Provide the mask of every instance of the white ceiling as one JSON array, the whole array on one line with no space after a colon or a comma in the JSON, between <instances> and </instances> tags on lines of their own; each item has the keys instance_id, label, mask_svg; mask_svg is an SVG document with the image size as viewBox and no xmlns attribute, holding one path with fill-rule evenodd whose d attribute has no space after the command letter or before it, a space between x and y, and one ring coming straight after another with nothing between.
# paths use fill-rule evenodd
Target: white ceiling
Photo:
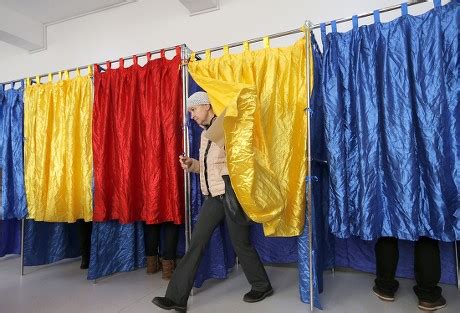
<instances>
[{"instance_id":1,"label":"white ceiling","mask_svg":"<svg viewBox=\"0 0 460 313\"><path fill-rule=\"evenodd\" d=\"M66 21L75 18L109 9L136 1L137 0L0 0L0 40L14 46L22 48L31 52L35 52L45 50L47 41L46 26Z\"/></svg>"},{"instance_id":2,"label":"white ceiling","mask_svg":"<svg viewBox=\"0 0 460 313\"><path fill-rule=\"evenodd\" d=\"M120 4L133 1L119 0L0 0L0 5L15 11L36 21L45 24L49 24L54 23L97 11L111 8Z\"/></svg>"},{"instance_id":3,"label":"white ceiling","mask_svg":"<svg viewBox=\"0 0 460 313\"><path fill-rule=\"evenodd\" d=\"M179 0L189 11L191 15L193 15L210 12L219 9L219 0Z\"/></svg>"},{"instance_id":4,"label":"white ceiling","mask_svg":"<svg viewBox=\"0 0 460 313\"><path fill-rule=\"evenodd\" d=\"M22 48L31 52L38 52L46 49L47 41L46 27L50 25L60 23L72 19L110 9L137 1L138 0L0 0L0 40L14 46ZM179 0L189 11L191 15L199 14L219 9L219 0ZM151 1L175 1L173 0L148 0Z\"/></svg>"}]
</instances>

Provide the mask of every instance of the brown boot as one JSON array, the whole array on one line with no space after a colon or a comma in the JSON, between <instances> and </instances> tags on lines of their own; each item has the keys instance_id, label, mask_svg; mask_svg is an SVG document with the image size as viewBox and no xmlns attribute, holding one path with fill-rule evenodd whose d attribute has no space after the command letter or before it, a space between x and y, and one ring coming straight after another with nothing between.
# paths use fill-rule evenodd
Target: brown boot
<instances>
[{"instance_id":1,"label":"brown boot","mask_svg":"<svg viewBox=\"0 0 460 313\"><path fill-rule=\"evenodd\" d=\"M166 280L170 280L172 276L175 267L175 263L174 260L162 260L162 279Z\"/></svg>"},{"instance_id":2,"label":"brown boot","mask_svg":"<svg viewBox=\"0 0 460 313\"><path fill-rule=\"evenodd\" d=\"M146 258L147 268L146 270L147 274L153 274L159 271L160 269L160 265L158 256L147 256Z\"/></svg>"}]
</instances>

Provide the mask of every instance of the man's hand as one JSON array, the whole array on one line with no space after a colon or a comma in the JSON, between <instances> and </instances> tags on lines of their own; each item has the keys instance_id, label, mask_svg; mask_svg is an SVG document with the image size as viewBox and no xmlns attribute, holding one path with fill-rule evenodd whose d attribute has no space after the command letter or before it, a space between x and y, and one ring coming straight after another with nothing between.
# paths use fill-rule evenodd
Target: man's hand
<instances>
[{"instance_id":1,"label":"man's hand","mask_svg":"<svg viewBox=\"0 0 460 313\"><path fill-rule=\"evenodd\" d=\"M180 163L182 168L185 170L189 170L193 162L193 159L183 155L180 155L179 158Z\"/></svg>"}]
</instances>

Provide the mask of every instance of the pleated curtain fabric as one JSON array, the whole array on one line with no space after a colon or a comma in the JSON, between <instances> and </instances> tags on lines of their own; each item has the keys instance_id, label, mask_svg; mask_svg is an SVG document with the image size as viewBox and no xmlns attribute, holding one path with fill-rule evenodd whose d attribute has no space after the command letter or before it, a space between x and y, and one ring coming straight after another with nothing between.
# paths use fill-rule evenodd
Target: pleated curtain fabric
<instances>
[{"instance_id":1,"label":"pleated curtain fabric","mask_svg":"<svg viewBox=\"0 0 460 313\"><path fill-rule=\"evenodd\" d=\"M78 219L92 221L92 172L91 122L93 101L93 84L90 76L79 76L69 80L66 72L66 79L56 82L38 83L26 86L24 100L25 110L24 114L25 152L25 182L29 214L28 218L36 221L55 222L74 222Z\"/></svg>"},{"instance_id":2,"label":"pleated curtain fabric","mask_svg":"<svg viewBox=\"0 0 460 313\"><path fill-rule=\"evenodd\" d=\"M10 254L20 254L21 230L21 221L17 219L9 219L5 220L0 220L0 257Z\"/></svg>"},{"instance_id":3,"label":"pleated curtain fabric","mask_svg":"<svg viewBox=\"0 0 460 313\"><path fill-rule=\"evenodd\" d=\"M183 149L182 121L183 121L181 66L180 47L173 59L167 59L164 55L141 66L136 61L129 67L125 68L121 59L119 69L108 68L105 72L95 71L95 103L93 119L93 140L95 183L95 198L94 221L118 220L121 224L142 221L151 224L170 222L177 224L183 223L184 209L183 172L177 159Z\"/></svg>"},{"instance_id":4,"label":"pleated curtain fabric","mask_svg":"<svg viewBox=\"0 0 460 313\"><path fill-rule=\"evenodd\" d=\"M27 208L24 181L24 108L23 97L24 89L22 86L18 89L12 88L5 90L5 85L0 85L0 145L1 197L0 220L15 219L23 219L27 214Z\"/></svg>"},{"instance_id":5,"label":"pleated curtain fabric","mask_svg":"<svg viewBox=\"0 0 460 313\"><path fill-rule=\"evenodd\" d=\"M307 105L306 92L306 39L303 38L291 46L283 48L271 48L266 40L266 48L256 51L250 51L249 45L245 45L244 53L230 55L226 49L223 56L218 58L207 58L201 61L192 61L188 66L194 80L209 94L214 111L218 114L225 114L224 122L225 140L228 167L232 183L239 201L247 214L252 220L263 224L265 236L297 236L302 232L305 219L305 179L307 175L306 156L307 127L305 109Z\"/></svg>"},{"instance_id":6,"label":"pleated curtain fabric","mask_svg":"<svg viewBox=\"0 0 460 313\"><path fill-rule=\"evenodd\" d=\"M380 23L376 12L374 25L356 27L347 33L332 32L323 36L324 55L322 84L326 122L326 137L330 175L330 199L329 222L332 233L341 238L356 236L368 240L384 236L393 236L401 239L416 240L420 235L440 240L451 241L460 239L460 27L460 4L454 1L440 7L440 1L435 1L436 8L420 16L412 16L403 11L403 16L388 23Z\"/></svg>"}]
</instances>

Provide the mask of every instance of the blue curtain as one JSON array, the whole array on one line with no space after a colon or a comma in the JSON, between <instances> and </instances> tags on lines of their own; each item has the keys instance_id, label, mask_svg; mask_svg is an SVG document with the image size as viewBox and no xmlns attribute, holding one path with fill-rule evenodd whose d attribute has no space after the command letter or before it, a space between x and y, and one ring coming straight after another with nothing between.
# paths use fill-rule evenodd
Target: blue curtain
<instances>
[{"instance_id":1,"label":"blue curtain","mask_svg":"<svg viewBox=\"0 0 460 313\"><path fill-rule=\"evenodd\" d=\"M20 254L20 243L21 237L20 239L21 229L21 221L16 219L9 219L7 220L0 220L0 257L10 254Z\"/></svg>"},{"instance_id":2,"label":"blue curtain","mask_svg":"<svg viewBox=\"0 0 460 313\"><path fill-rule=\"evenodd\" d=\"M9 254L20 254L20 241L21 223L18 219L24 218L27 212L24 183L23 150L23 142L24 138L23 133L23 86L17 90L13 88L6 90L4 85L0 84L0 164L1 190L0 194L1 198L0 215L0 257Z\"/></svg>"},{"instance_id":3,"label":"blue curtain","mask_svg":"<svg viewBox=\"0 0 460 313\"><path fill-rule=\"evenodd\" d=\"M67 223L59 223L37 222L30 220L25 220L24 241L24 266L34 266L48 264L56 262L66 258L74 258L80 256L80 248L78 232L76 223L71 224Z\"/></svg>"},{"instance_id":4,"label":"blue curtain","mask_svg":"<svg viewBox=\"0 0 460 313\"><path fill-rule=\"evenodd\" d=\"M324 206L324 191L328 189L323 189L324 171L324 166L318 165L312 165L312 177L308 177L307 180L311 180L312 196L312 263L312 274L310 271L309 264L310 266L309 251L310 253L309 239L308 210L303 233L299 237L298 243L299 259L299 287L301 302L310 303L310 276L312 276L313 284L313 303L315 308L322 309L320 301L319 294L323 292L323 280L322 273L329 267L327 263L332 263L332 259L328 253L329 241L327 239L328 230L324 228L325 214L328 206Z\"/></svg>"},{"instance_id":5,"label":"blue curtain","mask_svg":"<svg viewBox=\"0 0 460 313\"><path fill-rule=\"evenodd\" d=\"M23 129L24 117L23 94L23 88L4 90L4 85L0 85L0 146L1 186L2 190L1 195L0 220L9 219L21 219L25 217L27 213L24 180L24 159L23 146L24 136Z\"/></svg>"},{"instance_id":6,"label":"blue curtain","mask_svg":"<svg viewBox=\"0 0 460 313\"><path fill-rule=\"evenodd\" d=\"M95 279L113 274L113 273L131 271L145 266L145 254L143 232L143 223L139 222L128 224L121 224L117 221L110 221L106 222L93 222L91 243L90 262L87 279Z\"/></svg>"},{"instance_id":7,"label":"blue curtain","mask_svg":"<svg viewBox=\"0 0 460 313\"><path fill-rule=\"evenodd\" d=\"M92 280L111 275L118 272L123 272L132 271L145 266L145 257L144 234L143 222L139 222L128 224L121 224L117 221L110 221L106 222L93 222L91 243L90 262L87 279ZM184 228L182 225L179 230L179 237L177 249L177 256L182 256L184 252ZM160 255L162 252L163 230L160 231Z\"/></svg>"},{"instance_id":8,"label":"blue curtain","mask_svg":"<svg viewBox=\"0 0 460 313\"><path fill-rule=\"evenodd\" d=\"M261 224L256 224L251 227L251 241L260 256L262 262L266 264L275 263L279 264L288 263L294 263L298 262L298 237L264 237L263 228Z\"/></svg>"},{"instance_id":9,"label":"blue curtain","mask_svg":"<svg viewBox=\"0 0 460 313\"><path fill-rule=\"evenodd\" d=\"M375 21L373 25L358 27L356 22L353 30L345 33L338 33L333 22L331 33L325 35L323 26L323 39L324 53L322 75L326 125L326 137L330 175L330 201L329 222L332 233L341 238L347 238L354 235L370 241L381 236L393 236L401 239L415 240L421 235L444 241L460 240L460 174L460 4L456 1L440 7L440 1L435 1L437 7L420 16L409 16L403 5L403 16L388 23L380 23L378 13L374 14Z\"/></svg>"}]
</instances>

